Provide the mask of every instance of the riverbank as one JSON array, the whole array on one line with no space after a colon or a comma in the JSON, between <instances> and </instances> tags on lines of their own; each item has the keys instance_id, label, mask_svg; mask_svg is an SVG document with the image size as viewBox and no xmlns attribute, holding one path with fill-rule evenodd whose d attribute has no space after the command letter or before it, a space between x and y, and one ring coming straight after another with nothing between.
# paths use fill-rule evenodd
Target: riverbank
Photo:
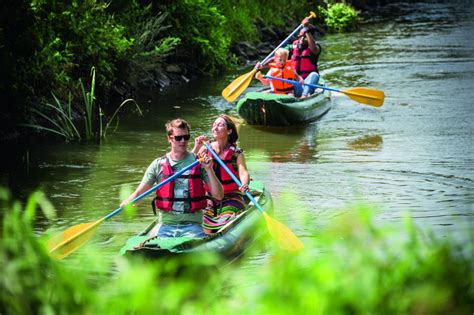
<instances>
[{"instance_id":1,"label":"riverbank","mask_svg":"<svg viewBox=\"0 0 474 315\"><path fill-rule=\"evenodd\" d=\"M185 85L193 80L197 80L203 76L203 73L195 63L175 63L172 61L168 64L164 64L156 68L153 72L146 75L134 73L130 66L124 68L120 75L122 79L113 89L119 97L123 98L136 96L140 91L145 90L152 91L158 93L166 93L166 89L171 86L176 86ZM263 19L257 17L254 22L257 33L257 37L264 40L260 42L254 42L250 40L241 41L230 46L229 53L229 58L235 58L237 68L253 64L264 59L269 54L290 34L294 31L300 21L297 19L289 19L285 26L279 27L266 24ZM351 5L356 9L360 18L360 27L364 27L364 25L380 12L390 11L391 9L384 9L380 5L391 6L385 4L385 1L378 1L374 3L371 1L352 1ZM313 34L316 40L321 38L328 33L328 29L324 24L320 14L317 19L312 21L311 28ZM288 43L295 39L288 39Z\"/></svg>"},{"instance_id":2,"label":"riverbank","mask_svg":"<svg viewBox=\"0 0 474 315\"><path fill-rule=\"evenodd\" d=\"M92 119L99 127L98 117L108 119L103 113L112 114L125 99L134 98L146 92L164 94L170 86L183 86L204 77L215 76L255 62L267 55L298 25L300 19L289 19L282 13L276 14L275 9L280 7L279 0L270 5L250 4L240 8L240 15L226 18L234 9L231 2L223 2L217 6L194 8L192 3L179 3L167 9L160 4L151 6L132 4L130 8L116 4L109 7L101 3L81 3L80 7L64 2L50 2L46 1L29 6L27 2L18 7L8 2L7 10L10 14L3 27L5 43L0 54L0 66L5 70L0 82L0 94L5 104L1 115L0 139L8 141L38 133L39 128L25 128L25 124L56 129L53 125L60 119L54 109L46 108L50 104L60 103L63 108L69 107L72 114L70 118L82 127L87 105L81 87L82 81L86 90L94 90L94 111ZM288 9L287 16L303 16L309 13L305 6L321 11L313 22L316 26L319 36L325 34L322 2L305 3L299 8ZM364 7L366 1L354 1L352 5ZM97 73L95 84L91 77L91 69L95 69ZM17 24L21 26L16 33L11 26ZM21 38L31 38L25 43ZM55 141L55 136L50 133L50 137ZM337 22L345 19L333 18ZM284 26L274 27L286 22Z\"/></svg>"},{"instance_id":3,"label":"riverbank","mask_svg":"<svg viewBox=\"0 0 474 315\"><path fill-rule=\"evenodd\" d=\"M168 64L164 64L156 68L153 72L145 74L138 73L132 69L132 65L125 65L120 72L120 79L113 88L117 97L122 98L134 97L143 90L153 91L157 93L166 93L166 89L171 86L184 85L193 80L197 80L203 76L202 72L197 64L191 63L175 63L171 62ZM264 39L264 41L257 43L250 41L242 41L231 46L229 51L229 55L237 60L236 67L242 67L263 59L269 54L299 25L294 21L289 21L285 27L278 27L266 25L263 20L257 18L256 27L259 30L258 37ZM311 25L313 32L318 39L327 34L324 26L316 23ZM292 39L287 42L291 43Z\"/></svg>"}]
</instances>

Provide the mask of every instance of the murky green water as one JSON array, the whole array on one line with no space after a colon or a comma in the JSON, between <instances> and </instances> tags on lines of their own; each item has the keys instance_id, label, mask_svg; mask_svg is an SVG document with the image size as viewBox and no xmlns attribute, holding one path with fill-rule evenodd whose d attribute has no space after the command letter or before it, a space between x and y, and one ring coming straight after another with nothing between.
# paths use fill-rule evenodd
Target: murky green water
<instances>
[{"instance_id":1,"label":"murky green water","mask_svg":"<svg viewBox=\"0 0 474 315\"><path fill-rule=\"evenodd\" d=\"M407 210L411 211L417 225L433 229L438 236L455 237L469 242L468 232L474 225L474 151L473 146L474 122L474 42L471 35L474 30L474 8L469 1L448 4L399 5L394 8L401 13L395 18L381 18L355 33L327 36L322 41L324 52L321 62L322 74L331 87L343 89L359 86L381 89L387 94L383 108L374 108L356 103L344 96L334 95L334 108L319 121L310 125L279 128L268 128L240 125L240 145L244 148L252 177L265 183L276 201L275 217L290 227L302 238L316 234L319 226L327 224L340 209L345 209L358 202L366 202L379 210L378 219L384 221L400 220ZM220 97L220 92L238 75L234 73L227 76L196 82L173 89L165 95L152 97L144 95L140 103L145 110L145 117L122 117L119 130L100 145L63 144L29 148L28 167L24 161L26 149L22 150L10 174L10 185L24 197L38 186L44 190L60 213L54 227L61 230L76 224L96 220L115 210L120 202L119 191L124 187L136 188L148 163L168 150L163 124L169 119L180 117L187 119L193 127L193 135L208 133L211 122L218 113L226 112L236 116L233 106ZM122 213L103 223L94 241L105 248L104 255L116 253L126 237L139 231L151 220L150 198L139 206L137 218L129 219ZM314 229L305 231L297 223L297 212L304 212L314 218ZM287 192L294 192L300 202L292 207L277 202ZM44 231L45 225L38 225L38 234ZM259 88L257 81L249 90Z\"/></svg>"}]
</instances>

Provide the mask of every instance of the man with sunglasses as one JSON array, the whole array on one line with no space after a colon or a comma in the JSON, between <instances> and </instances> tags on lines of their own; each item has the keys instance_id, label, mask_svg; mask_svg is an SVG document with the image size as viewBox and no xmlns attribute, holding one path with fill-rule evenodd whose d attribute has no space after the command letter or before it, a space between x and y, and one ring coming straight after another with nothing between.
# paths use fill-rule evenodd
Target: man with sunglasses
<instances>
[{"instance_id":1,"label":"man with sunglasses","mask_svg":"<svg viewBox=\"0 0 474 315\"><path fill-rule=\"evenodd\" d=\"M156 196L152 203L154 212L159 209L160 222L151 234L162 237L178 237L182 236L193 237L205 237L202 227L203 214L202 210L206 208L207 202L205 195L204 182L208 185L210 194L213 198L222 199L224 195L222 186L214 172L212 159L204 154L202 164L198 165L156 190ZM190 125L184 120L179 118L166 122L167 139L171 146L171 151L161 157L154 160L147 169L141 182L135 191L121 203L122 207L135 198L155 185L183 169L194 162L197 158L195 154L187 150L188 142L190 138Z\"/></svg>"}]
</instances>

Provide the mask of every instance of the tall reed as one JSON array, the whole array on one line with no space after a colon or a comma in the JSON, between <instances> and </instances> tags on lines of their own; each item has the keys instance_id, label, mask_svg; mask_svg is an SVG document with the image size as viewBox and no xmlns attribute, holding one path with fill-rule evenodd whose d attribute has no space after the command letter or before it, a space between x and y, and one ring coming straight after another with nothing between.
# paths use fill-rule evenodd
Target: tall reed
<instances>
[{"instance_id":1,"label":"tall reed","mask_svg":"<svg viewBox=\"0 0 474 315\"><path fill-rule=\"evenodd\" d=\"M54 100L54 104L48 103L43 104L47 109L52 110L52 114L38 110L40 109L31 108L31 111L46 121L50 123L50 127L40 124L23 124L20 126L28 127L52 133L63 137L66 141L81 140L81 136L73 121L71 106L72 100L71 94L69 93L68 101L64 106L61 102L52 92L52 96Z\"/></svg>"},{"instance_id":2,"label":"tall reed","mask_svg":"<svg viewBox=\"0 0 474 315\"><path fill-rule=\"evenodd\" d=\"M91 74L92 78L90 90L89 92L86 92L82 81L80 78L79 81L84 101L85 117L84 116L85 126L85 133L87 141L93 139L93 126L92 128L93 120L93 110L94 102L95 80L95 67L91 67ZM100 107L99 110L100 112Z\"/></svg>"},{"instance_id":3,"label":"tall reed","mask_svg":"<svg viewBox=\"0 0 474 315\"><path fill-rule=\"evenodd\" d=\"M43 111L35 108L30 109L37 117L45 123L30 123L20 124L22 126L44 131L58 135L62 137L67 141L80 141L83 134L87 141L98 140L105 139L108 129L112 127L112 123L115 121L114 132L119 125L119 118L118 114L125 104L131 103L135 105L137 112L141 117L142 113L140 106L132 99L127 99L120 104L109 119L99 104L95 110L95 92L96 74L95 67L91 67L91 81L90 90L86 91L84 84L80 78L79 80L83 101L84 113L84 132L80 134L77 121L73 120L72 99L71 93L69 93L68 101L64 104L52 93L54 104L46 103Z\"/></svg>"}]
</instances>

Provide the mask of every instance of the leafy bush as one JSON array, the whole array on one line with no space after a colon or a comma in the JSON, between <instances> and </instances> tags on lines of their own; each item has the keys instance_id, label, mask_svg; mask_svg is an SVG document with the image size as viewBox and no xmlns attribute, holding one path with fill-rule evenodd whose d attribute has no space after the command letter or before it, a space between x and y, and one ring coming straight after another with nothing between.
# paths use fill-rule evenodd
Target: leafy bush
<instances>
[{"instance_id":1,"label":"leafy bush","mask_svg":"<svg viewBox=\"0 0 474 315\"><path fill-rule=\"evenodd\" d=\"M258 28L262 23L274 26L285 27L289 21L293 21L296 26L310 11L304 8L311 5L298 2L289 2L284 0L266 1L255 1L245 0L237 2L226 0L213 1L205 0L194 1L190 0L177 0L165 5L160 3L156 5L160 11L170 14L166 20L172 26L169 30L169 36L181 38L181 44L177 52L176 58L181 61L192 60L198 64L200 70L205 73L214 73L231 65L234 60L229 57L229 45L244 41L257 42L264 39L258 38Z\"/></svg>"},{"instance_id":2,"label":"leafy bush","mask_svg":"<svg viewBox=\"0 0 474 315\"><path fill-rule=\"evenodd\" d=\"M88 0L82 1L74 0L69 2L63 1L31 1L31 9L34 13L35 20L34 37L38 46L31 69L38 81L36 85L51 89L52 86L59 96L65 96L77 78L85 76L93 65L102 71L97 81L106 92L114 78L116 62L123 58L133 43L133 40L124 36L125 28L114 21L114 17L107 12L107 4L100 1ZM51 85L43 84L49 81Z\"/></svg>"},{"instance_id":3,"label":"leafy bush","mask_svg":"<svg viewBox=\"0 0 474 315\"><path fill-rule=\"evenodd\" d=\"M278 0L270 1L264 1L244 0L236 2L234 1L223 0L217 1L219 10L228 18L224 26L226 35L230 37L231 43L236 43L242 41L248 41L252 42L269 40L267 39L258 37L259 31L258 27L263 26L262 23L266 26L286 27L288 24L296 26L306 16L308 16L310 11L315 11L315 2Z\"/></svg>"},{"instance_id":4,"label":"leafy bush","mask_svg":"<svg viewBox=\"0 0 474 315\"><path fill-rule=\"evenodd\" d=\"M334 32L341 32L355 28L358 20L358 14L356 10L351 6L347 4L343 3L331 3L333 4L328 4L327 9L320 5L318 8L320 12L324 17L324 21L327 26L329 31Z\"/></svg>"},{"instance_id":5,"label":"leafy bush","mask_svg":"<svg viewBox=\"0 0 474 315\"><path fill-rule=\"evenodd\" d=\"M155 68L158 62L163 62L163 59L169 55L171 51L179 45L181 41L179 37L163 37L163 33L172 26L164 24L168 14L166 13L151 14L151 4L139 10L132 29L130 27L131 35L134 39L134 44L131 50L130 54L132 58L141 58L139 57L152 58L153 63L149 68ZM150 60L145 61L150 63Z\"/></svg>"},{"instance_id":6,"label":"leafy bush","mask_svg":"<svg viewBox=\"0 0 474 315\"><path fill-rule=\"evenodd\" d=\"M36 192L30 196L24 208L18 201L12 201L9 191L1 186L0 191L0 205L3 212L2 223L2 236L0 240L0 272L2 276L0 284L0 313L7 314L81 313L85 306L85 302L92 298L87 289L85 277L72 277L69 271L63 265L52 262L46 251L33 232L32 225L36 217L36 210L39 206L46 217L53 218L55 214L53 207L42 193Z\"/></svg>"},{"instance_id":7,"label":"leafy bush","mask_svg":"<svg viewBox=\"0 0 474 315\"><path fill-rule=\"evenodd\" d=\"M468 313L474 297L472 277L467 276L473 272L472 255L472 244L467 248L448 240L440 240L417 229L409 218L406 219L406 229L401 231L391 227L382 227L374 225L371 209L363 207L349 209L327 228L323 229L306 244L306 252L291 258L279 255L273 259L270 267L263 268L253 281L260 284L249 290L239 291L233 298L243 301L253 301L253 312L261 314L273 313L284 314L292 313L319 314L461 314ZM247 308L243 305L232 311L236 313L246 312ZM311 249L317 251L310 255Z\"/></svg>"},{"instance_id":8,"label":"leafy bush","mask_svg":"<svg viewBox=\"0 0 474 315\"><path fill-rule=\"evenodd\" d=\"M214 72L218 66L227 64L227 51L230 43L229 38L224 32L223 28L226 18L222 15L217 6L210 1L204 0L179 0L166 3L156 3L158 12L167 12L168 16L165 20L171 27L167 33L168 36L180 38L181 42L179 54L174 56L180 61L191 60L196 63L198 68L204 73Z\"/></svg>"},{"instance_id":9,"label":"leafy bush","mask_svg":"<svg viewBox=\"0 0 474 315\"><path fill-rule=\"evenodd\" d=\"M94 245L81 248L81 255L73 255L64 262L58 262L49 257L33 230L36 208L40 207L48 218L54 216L53 208L41 192L31 194L24 209L19 202L12 201L6 189L0 188L0 209L4 209L0 245L0 272L2 276L0 284L0 314L56 313L145 314L150 312L172 314L184 313L189 314L393 314L469 314L472 310L472 302L474 298L472 243L459 245L448 239L440 240L417 229L408 217L404 230L374 224L370 208L357 207L344 212L329 227L318 229L318 234L305 238L305 250L293 256L277 250L267 254L270 259L262 261L251 271L236 264L220 264L220 273L211 267L215 260L199 256L187 261L188 267L199 266L178 277L168 277L162 272L175 270L176 266L171 262L138 263L119 257L106 259ZM314 230L312 217L305 222L307 231ZM294 200L286 198L278 201L295 206Z\"/></svg>"}]
</instances>

